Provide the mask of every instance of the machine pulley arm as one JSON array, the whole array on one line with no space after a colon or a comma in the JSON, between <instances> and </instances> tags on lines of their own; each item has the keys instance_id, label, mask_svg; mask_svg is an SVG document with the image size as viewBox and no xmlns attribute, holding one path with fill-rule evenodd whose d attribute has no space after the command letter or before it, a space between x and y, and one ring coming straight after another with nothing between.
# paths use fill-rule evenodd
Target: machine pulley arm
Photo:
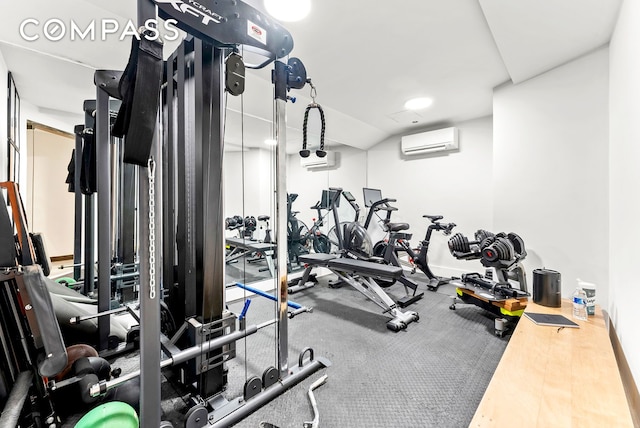
<instances>
[{"instance_id":1,"label":"machine pulley arm","mask_svg":"<svg viewBox=\"0 0 640 428\"><path fill-rule=\"evenodd\" d=\"M250 68L262 68L276 59L286 57L293 48L293 39L290 33L275 20L240 0L200 0L196 2L185 0L153 0L158 7L158 14L164 20L173 19L177 21L175 25L186 32L199 38L211 41L218 46L229 46L244 45L244 50L254 52L266 58L264 62L254 65L246 65Z\"/></svg>"}]
</instances>

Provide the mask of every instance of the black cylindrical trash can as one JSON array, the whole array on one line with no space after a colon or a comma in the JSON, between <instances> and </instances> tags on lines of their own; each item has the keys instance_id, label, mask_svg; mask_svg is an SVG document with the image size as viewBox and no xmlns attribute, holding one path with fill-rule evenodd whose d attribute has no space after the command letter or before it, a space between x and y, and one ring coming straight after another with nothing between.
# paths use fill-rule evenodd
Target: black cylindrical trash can
<instances>
[{"instance_id":1,"label":"black cylindrical trash can","mask_svg":"<svg viewBox=\"0 0 640 428\"><path fill-rule=\"evenodd\" d=\"M533 302L548 307L561 307L561 276L559 272L547 269L535 269L533 272Z\"/></svg>"}]
</instances>

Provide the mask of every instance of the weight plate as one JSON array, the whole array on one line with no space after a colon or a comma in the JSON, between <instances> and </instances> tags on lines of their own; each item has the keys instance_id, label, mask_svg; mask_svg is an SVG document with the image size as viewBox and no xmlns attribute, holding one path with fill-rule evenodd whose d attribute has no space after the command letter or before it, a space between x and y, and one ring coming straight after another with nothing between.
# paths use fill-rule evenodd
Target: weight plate
<instances>
[{"instance_id":1,"label":"weight plate","mask_svg":"<svg viewBox=\"0 0 640 428\"><path fill-rule=\"evenodd\" d=\"M262 383L261 379L256 376L254 376L247 380L244 386L244 399L247 400L255 396L261 392L262 387Z\"/></svg>"},{"instance_id":2,"label":"weight plate","mask_svg":"<svg viewBox=\"0 0 640 428\"><path fill-rule=\"evenodd\" d=\"M480 229L475 232L475 237L476 241L480 242L487 238L492 237L495 235L493 233L483 229Z\"/></svg>"},{"instance_id":3,"label":"weight plate","mask_svg":"<svg viewBox=\"0 0 640 428\"><path fill-rule=\"evenodd\" d=\"M208 411L204 406L200 405L196 405L189 410L186 415L185 428L200 428L205 427L208 423Z\"/></svg>"},{"instance_id":4,"label":"weight plate","mask_svg":"<svg viewBox=\"0 0 640 428\"><path fill-rule=\"evenodd\" d=\"M470 252L470 247L468 239L465 235L461 237L462 241L462 251L466 253Z\"/></svg>"},{"instance_id":5,"label":"weight plate","mask_svg":"<svg viewBox=\"0 0 640 428\"><path fill-rule=\"evenodd\" d=\"M277 383L278 379L278 371L277 369L273 367L269 367L263 372L262 379L262 383L265 389Z\"/></svg>"},{"instance_id":6,"label":"weight plate","mask_svg":"<svg viewBox=\"0 0 640 428\"><path fill-rule=\"evenodd\" d=\"M514 233L510 233L509 232L508 237L512 244L514 248L515 254L516 252L519 256L520 255L524 254L525 250L525 246L524 242L520 236Z\"/></svg>"}]
</instances>

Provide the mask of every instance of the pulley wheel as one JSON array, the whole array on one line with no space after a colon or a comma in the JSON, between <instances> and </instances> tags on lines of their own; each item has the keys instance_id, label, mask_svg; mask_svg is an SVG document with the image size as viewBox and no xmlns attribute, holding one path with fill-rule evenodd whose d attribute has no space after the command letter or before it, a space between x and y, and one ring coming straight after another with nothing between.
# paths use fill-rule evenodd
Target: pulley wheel
<instances>
[{"instance_id":1,"label":"pulley wheel","mask_svg":"<svg viewBox=\"0 0 640 428\"><path fill-rule=\"evenodd\" d=\"M241 95L245 89L245 66L241 56L237 54L233 53L226 59L225 82L225 86L228 92L235 96Z\"/></svg>"}]
</instances>

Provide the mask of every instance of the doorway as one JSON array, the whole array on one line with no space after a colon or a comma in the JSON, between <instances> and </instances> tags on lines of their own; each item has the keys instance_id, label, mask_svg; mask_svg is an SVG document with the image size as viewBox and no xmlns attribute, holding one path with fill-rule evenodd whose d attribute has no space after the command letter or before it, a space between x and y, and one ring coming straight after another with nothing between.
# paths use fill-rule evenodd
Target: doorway
<instances>
[{"instance_id":1,"label":"doorway","mask_svg":"<svg viewBox=\"0 0 640 428\"><path fill-rule=\"evenodd\" d=\"M53 262L73 259L74 237L74 194L68 191L66 180L68 172L67 168L75 145L75 137L71 134L43 125L28 120L27 125L27 188L23 195L28 222L31 232L39 232L44 236L49 256Z\"/></svg>"}]
</instances>

